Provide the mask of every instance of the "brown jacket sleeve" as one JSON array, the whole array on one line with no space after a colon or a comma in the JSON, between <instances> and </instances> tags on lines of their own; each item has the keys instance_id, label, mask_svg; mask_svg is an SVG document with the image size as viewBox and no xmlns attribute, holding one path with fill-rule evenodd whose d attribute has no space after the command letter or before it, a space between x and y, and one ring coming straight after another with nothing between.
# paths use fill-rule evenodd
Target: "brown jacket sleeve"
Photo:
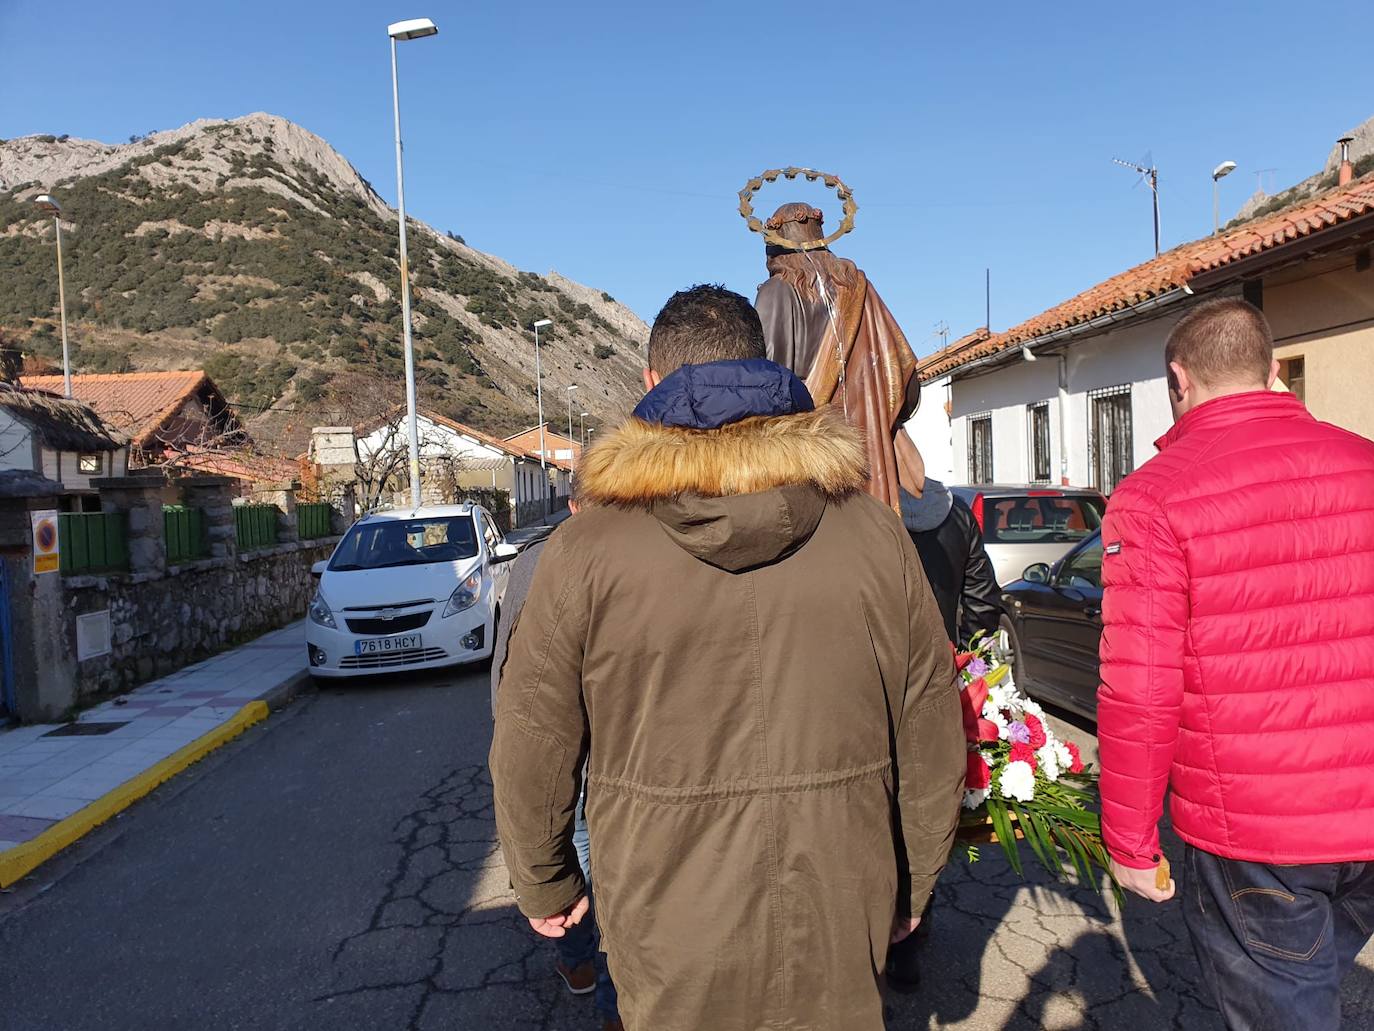
<instances>
[{"instance_id":1,"label":"brown jacket sleeve","mask_svg":"<svg viewBox=\"0 0 1374 1031\"><path fill-rule=\"evenodd\" d=\"M541 557L517 625L513 628L497 703L494 740L489 760L494 790L497 831L520 909L526 916L544 918L566 910L586 889L572 842L573 824L589 737L582 699L581 678L586 609L581 593L586 578L570 573L565 532L553 536Z\"/></svg>"},{"instance_id":2,"label":"brown jacket sleeve","mask_svg":"<svg viewBox=\"0 0 1374 1031\"><path fill-rule=\"evenodd\" d=\"M906 691L895 731L898 821L902 880L899 884L898 916L920 914L950 853L957 825L967 766L966 750L952 653L941 617L908 534L901 533L910 628Z\"/></svg>"}]
</instances>

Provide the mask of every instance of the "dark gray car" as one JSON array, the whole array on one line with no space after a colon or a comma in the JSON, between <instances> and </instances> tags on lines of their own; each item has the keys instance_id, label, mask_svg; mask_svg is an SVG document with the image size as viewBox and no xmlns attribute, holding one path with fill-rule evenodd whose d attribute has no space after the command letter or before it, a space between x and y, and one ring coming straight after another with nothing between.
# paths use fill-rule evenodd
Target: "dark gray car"
<instances>
[{"instance_id":1,"label":"dark gray car","mask_svg":"<svg viewBox=\"0 0 1374 1031\"><path fill-rule=\"evenodd\" d=\"M1096 530L1053 565L1038 562L1025 568L1021 579L1005 586L1002 595L1004 609L997 644L998 649L1012 665L1015 681L1026 693L1095 720L1103 590L1101 580L1103 549L1100 530Z\"/></svg>"}]
</instances>

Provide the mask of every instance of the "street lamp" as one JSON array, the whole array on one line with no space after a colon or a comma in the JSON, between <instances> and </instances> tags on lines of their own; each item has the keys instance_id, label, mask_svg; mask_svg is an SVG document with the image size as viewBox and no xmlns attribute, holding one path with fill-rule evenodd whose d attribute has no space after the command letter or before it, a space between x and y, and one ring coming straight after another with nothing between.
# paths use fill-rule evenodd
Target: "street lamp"
<instances>
[{"instance_id":1,"label":"street lamp","mask_svg":"<svg viewBox=\"0 0 1374 1031\"><path fill-rule=\"evenodd\" d=\"M533 323L535 349L536 355L536 380L538 413L540 434L540 450L541 468L546 468L546 452L545 425L542 404L542 380L539 345L539 329L553 325L551 319L542 319Z\"/></svg>"},{"instance_id":2,"label":"street lamp","mask_svg":"<svg viewBox=\"0 0 1374 1031\"><path fill-rule=\"evenodd\" d=\"M576 442L572 431L572 402L573 392L579 387L575 384L566 387L567 395L568 429L568 436L570 443Z\"/></svg>"},{"instance_id":3,"label":"street lamp","mask_svg":"<svg viewBox=\"0 0 1374 1031\"><path fill-rule=\"evenodd\" d=\"M399 235L399 259L402 293L403 323L411 489L413 507L418 509L421 504L421 493L416 390L411 318L411 307L404 198L401 129L400 122L396 42L436 35L439 29L429 19L412 19L388 25L388 32L391 43L391 57L397 179Z\"/></svg>"},{"instance_id":4,"label":"street lamp","mask_svg":"<svg viewBox=\"0 0 1374 1031\"><path fill-rule=\"evenodd\" d=\"M1219 205L1218 184L1220 179L1228 175L1237 168L1236 162L1227 160L1217 166L1212 173L1213 189L1214 223L1214 236L1219 230Z\"/></svg>"},{"instance_id":5,"label":"street lamp","mask_svg":"<svg viewBox=\"0 0 1374 1031\"><path fill-rule=\"evenodd\" d=\"M48 194L40 194L34 201L41 211L53 215L56 232L56 246L59 287L59 298L62 341L62 349L64 388L64 395L68 398L72 398L72 389L65 304L65 292L62 253L61 209L56 199Z\"/></svg>"},{"instance_id":6,"label":"street lamp","mask_svg":"<svg viewBox=\"0 0 1374 1031\"><path fill-rule=\"evenodd\" d=\"M580 413L580 440L582 448L585 450L586 444L586 426L585 419L589 416L589 412L584 411Z\"/></svg>"}]
</instances>

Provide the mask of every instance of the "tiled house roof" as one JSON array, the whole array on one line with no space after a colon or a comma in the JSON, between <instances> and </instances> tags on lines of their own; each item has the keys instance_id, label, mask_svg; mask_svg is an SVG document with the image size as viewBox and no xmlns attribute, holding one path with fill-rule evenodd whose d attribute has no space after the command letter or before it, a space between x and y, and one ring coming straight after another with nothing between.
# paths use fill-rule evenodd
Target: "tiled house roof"
<instances>
[{"instance_id":1,"label":"tiled house roof","mask_svg":"<svg viewBox=\"0 0 1374 1031\"><path fill-rule=\"evenodd\" d=\"M79 375L72 376L73 398L90 406L108 423L127 433L135 447L146 449L160 444L159 433L181 410L188 401L207 392L227 411L227 402L203 370ZM22 376L23 386L61 394L63 390L62 375ZM237 420L229 413L234 429L238 426Z\"/></svg>"},{"instance_id":2,"label":"tiled house roof","mask_svg":"<svg viewBox=\"0 0 1374 1031\"><path fill-rule=\"evenodd\" d=\"M1320 241L1312 239L1356 220L1374 215L1374 174L1277 212L1251 220L1225 232L1182 245L1123 272L1006 331L977 339L976 332L919 361L917 371L922 380L934 379L978 359L998 354L1035 338L1129 308L1194 282L1200 277L1295 242L1309 239L1315 247Z\"/></svg>"}]
</instances>

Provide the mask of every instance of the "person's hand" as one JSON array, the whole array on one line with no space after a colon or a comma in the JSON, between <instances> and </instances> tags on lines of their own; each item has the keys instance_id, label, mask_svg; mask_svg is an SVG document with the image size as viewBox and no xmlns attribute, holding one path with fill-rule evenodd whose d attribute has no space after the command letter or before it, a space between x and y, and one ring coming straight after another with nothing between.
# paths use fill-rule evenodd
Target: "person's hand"
<instances>
[{"instance_id":1,"label":"person's hand","mask_svg":"<svg viewBox=\"0 0 1374 1031\"><path fill-rule=\"evenodd\" d=\"M1174 897L1176 890L1175 881L1170 877L1167 883L1167 888L1162 890L1157 886L1158 867L1139 869L1123 866L1112 858L1110 868L1112 876L1122 888L1153 902L1160 903L1168 901Z\"/></svg>"},{"instance_id":2,"label":"person's hand","mask_svg":"<svg viewBox=\"0 0 1374 1031\"><path fill-rule=\"evenodd\" d=\"M578 898L572 906L561 912L545 918L529 918L529 923L536 932L542 936L550 938L560 938L565 936L569 928L578 924L589 912L589 901L587 895Z\"/></svg>"},{"instance_id":3,"label":"person's hand","mask_svg":"<svg viewBox=\"0 0 1374 1031\"><path fill-rule=\"evenodd\" d=\"M893 922L890 940L890 944L894 945L908 938L918 927L921 921L920 915L913 917L896 917Z\"/></svg>"}]
</instances>

